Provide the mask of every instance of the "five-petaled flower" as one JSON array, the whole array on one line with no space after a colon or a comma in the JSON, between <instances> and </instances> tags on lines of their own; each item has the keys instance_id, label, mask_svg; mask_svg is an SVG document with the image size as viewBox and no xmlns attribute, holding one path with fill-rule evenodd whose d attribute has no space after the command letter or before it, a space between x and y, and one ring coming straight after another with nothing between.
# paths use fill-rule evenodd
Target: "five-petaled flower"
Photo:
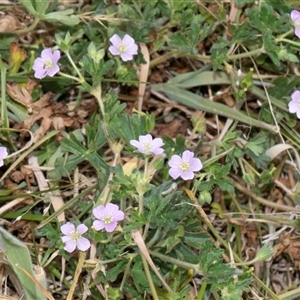
<instances>
[{"instance_id":1,"label":"five-petaled flower","mask_svg":"<svg viewBox=\"0 0 300 300\"><path fill-rule=\"evenodd\" d=\"M157 154L162 154L164 150L161 148L160 147L164 145L164 144L161 138L154 138L154 140L150 134L148 134L144 136L139 136L139 140L132 140L131 139L130 144L137 148L138 151L142 153L147 155L152 154L159 155Z\"/></svg>"},{"instance_id":2,"label":"five-petaled flower","mask_svg":"<svg viewBox=\"0 0 300 300\"><path fill-rule=\"evenodd\" d=\"M127 34L126 33L122 40L121 37L116 34L115 34L110 38L110 42L113 44L109 47L109 51L114 55L120 55L122 60L124 61L128 61L133 59L133 55L139 54L138 53L138 47L135 43L135 41L132 37Z\"/></svg>"},{"instance_id":3,"label":"five-petaled flower","mask_svg":"<svg viewBox=\"0 0 300 300\"><path fill-rule=\"evenodd\" d=\"M168 163L169 166L171 167L169 171L169 175L174 179L176 179L180 177L185 180L193 179L194 177L194 172L198 171L202 169L202 164L200 160L200 159L194 157L194 153L190 151L187 150L183 152L182 157L178 155L173 155Z\"/></svg>"},{"instance_id":4,"label":"five-petaled flower","mask_svg":"<svg viewBox=\"0 0 300 300\"><path fill-rule=\"evenodd\" d=\"M118 221L120 221L124 219L124 213L120 210L119 209L118 205L112 204L113 203L109 203L105 205L106 206L102 205L98 206L93 209L93 215L98 219L93 222L93 227L98 231L104 228L107 232L111 232L115 230Z\"/></svg>"},{"instance_id":5,"label":"five-petaled flower","mask_svg":"<svg viewBox=\"0 0 300 300\"><path fill-rule=\"evenodd\" d=\"M1 146L0 149L0 167L3 166L4 162L3 160L8 156L8 153L6 147Z\"/></svg>"},{"instance_id":6,"label":"five-petaled flower","mask_svg":"<svg viewBox=\"0 0 300 300\"><path fill-rule=\"evenodd\" d=\"M295 27L295 34L299 39L300 37L300 12L296 10L293 10L290 15Z\"/></svg>"},{"instance_id":7,"label":"five-petaled flower","mask_svg":"<svg viewBox=\"0 0 300 300\"><path fill-rule=\"evenodd\" d=\"M68 252L70 253L74 251L77 247L79 250L84 251L88 250L90 247L90 241L86 238L81 236L86 232L87 232L88 228L86 225L82 224L78 225L76 229L74 225L74 224L70 222L68 222L60 227L61 231L64 234L61 238L65 245L64 249Z\"/></svg>"},{"instance_id":8,"label":"five-petaled flower","mask_svg":"<svg viewBox=\"0 0 300 300\"><path fill-rule=\"evenodd\" d=\"M300 91L298 90L296 90L291 96L292 100L290 101L288 105L289 107L289 112L294 113L296 113L298 118L300 119Z\"/></svg>"},{"instance_id":9,"label":"five-petaled flower","mask_svg":"<svg viewBox=\"0 0 300 300\"><path fill-rule=\"evenodd\" d=\"M41 57L36 58L33 65L33 69L35 72L34 76L39 79L41 79L47 76L53 77L58 71L59 73L59 67L57 63L60 58L60 51L56 50L52 52L51 48L46 48L48 49L44 49L41 53Z\"/></svg>"}]
</instances>

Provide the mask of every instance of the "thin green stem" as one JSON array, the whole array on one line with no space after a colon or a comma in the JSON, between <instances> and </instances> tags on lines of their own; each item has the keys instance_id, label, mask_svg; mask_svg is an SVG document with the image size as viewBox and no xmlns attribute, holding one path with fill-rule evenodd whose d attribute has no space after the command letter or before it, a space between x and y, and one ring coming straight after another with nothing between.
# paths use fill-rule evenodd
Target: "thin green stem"
<instances>
[{"instance_id":1,"label":"thin green stem","mask_svg":"<svg viewBox=\"0 0 300 300\"><path fill-rule=\"evenodd\" d=\"M201 61L211 61L211 57L209 56L196 54L196 55L185 52L180 52L176 49L171 51L155 59L150 62L150 67L152 67L162 63L166 61L171 58L186 57L186 58L195 59ZM256 49L251 51L238 54L230 55L227 56L228 60L234 60L248 57L260 54L265 53L265 50L263 46L262 48Z\"/></svg>"},{"instance_id":2,"label":"thin green stem","mask_svg":"<svg viewBox=\"0 0 300 300\"><path fill-rule=\"evenodd\" d=\"M136 255L130 254L129 256L129 260L127 264L126 268L122 277L122 279L119 290L122 291L125 284L128 276L130 272L130 267L135 256Z\"/></svg>"},{"instance_id":3,"label":"thin green stem","mask_svg":"<svg viewBox=\"0 0 300 300\"><path fill-rule=\"evenodd\" d=\"M261 197L256 195L245 187L235 181L232 181L232 185L237 189L246 195L250 197L256 201L268 207L270 207L275 208L279 210L291 212L295 212L299 213L299 208L295 207L288 206L275 203L276 202L269 201Z\"/></svg>"},{"instance_id":4,"label":"thin green stem","mask_svg":"<svg viewBox=\"0 0 300 300\"><path fill-rule=\"evenodd\" d=\"M260 173L254 168L253 167L248 161L243 158L241 159L241 163L242 163L246 164L249 168L253 172L258 176L260 176Z\"/></svg>"},{"instance_id":5,"label":"thin green stem","mask_svg":"<svg viewBox=\"0 0 300 300\"><path fill-rule=\"evenodd\" d=\"M61 280L61 275L62 277L61 271L57 270L53 265L54 264L50 264L46 266L46 269L54 276L58 279ZM70 288L71 286L70 282L64 278L62 282L66 287Z\"/></svg>"},{"instance_id":6,"label":"thin green stem","mask_svg":"<svg viewBox=\"0 0 300 300\"><path fill-rule=\"evenodd\" d=\"M105 122L105 110L102 98L102 97L101 93L102 95L101 83L100 83L89 93L92 94L96 98L100 108L102 115L102 116Z\"/></svg>"},{"instance_id":7,"label":"thin green stem","mask_svg":"<svg viewBox=\"0 0 300 300\"><path fill-rule=\"evenodd\" d=\"M78 82L78 83L82 83L80 79L76 77L70 75L62 72L59 72L58 74L66 78L71 79Z\"/></svg>"},{"instance_id":8,"label":"thin green stem","mask_svg":"<svg viewBox=\"0 0 300 300\"><path fill-rule=\"evenodd\" d=\"M176 57L177 53L178 55L178 50L173 50L169 52L167 52L164 54L155 59L150 62L150 68L160 64L164 62L173 57Z\"/></svg>"},{"instance_id":9,"label":"thin green stem","mask_svg":"<svg viewBox=\"0 0 300 300\"><path fill-rule=\"evenodd\" d=\"M99 264L103 265L112 263L120 260L120 258L118 257L116 258L105 260L101 260L100 259ZM102 241L101 242L102 244Z\"/></svg>"},{"instance_id":10,"label":"thin green stem","mask_svg":"<svg viewBox=\"0 0 300 300\"><path fill-rule=\"evenodd\" d=\"M139 189L138 187L139 201L139 215L141 215L143 214L143 210L144 194L144 186L147 181L147 174L149 158L146 155L144 165L144 172L142 181L139 184L141 185Z\"/></svg>"},{"instance_id":11,"label":"thin green stem","mask_svg":"<svg viewBox=\"0 0 300 300\"><path fill-rule=\"evenodd\" d=\"M290 34L294 31L294 29L290 29L290 30L279 36L276 40L277 41L279 41L284 38Z\"/></svg>"},{"instance_id":12,"label":"thin green stem","mask_svg":"<svg viewBox=\"0 0 300 300\"><path fill-rule=\"evenodd\" d=\"M155 300L159 300L154 284L151 276L149 268L148 263L144 255L141 252L141 256L144 267L145 273L148 280L149 285L151 290L153 299Z\"/></svg>"},{"instance_id":13,"label":"thin green stem","mask_svg":"<svg viewBox=\"0 0 300 300\"><path fill-rule=\"evenodd\" d=\"M296 46L300 47L300 43L298 42L293 41L288 39L283 38L279 38L275 40L277 41L275 42L285 42Z\"/></svg>"},{"instance_id":14,"label":"thin green stem","mask_svg":"<svg viewBox=\"0 0 300 300\"><path fill-rule=\"evenodd\" d=\"M226 57L230 60L234 60L238 59L245 58L252 56L254 56L260 54L265 53L265 51L264 47L257 49L247 52L231 55L229 55Z\"/></svg>"},{"instance_id":15,"label":"thin green stem","mask_svg":"<svg viewBox=\"0 0 300 300\"><path fill-rule=\"evenodd\" d=\"M180 267L188 269L193 269L197 274L202 275L203 275L202 271L200 270L198 265L185 262L179 260L156 252L148 249L149 253L153 256L160 258L163 261L168 262Z\"/></svg>"},{"instance_id":16,"label":"thin green stem","mask_svg":"<svg viewBox=\"0 0 300 300\"><path fill-rule=\"evenodd\" d=\"M207 284L207 280L204 280L202 283L200 290L197 296L196 300L202 300L204 299L204 295L206 290Z\"/></svg>"},{"instance_id":17,"label":"thin green stem","mask_svg":"<svg viewBox=\"0 0 300 300\"><path fill-rule=\"evenodd\" d=\"M185 57L186 58L195 59L201 61L211 61L211 60L210 56L206 56L197 54L196 55L188 53L189 52L180 52L176 49L174 50L172 50L159 57L155 59L150 62L150 67L152 67L162 63L166 61L171 58Z\"/></svg>"},{"instance_id":18,"label":"thin green stem","mask_svg":"<svg viewBox=\"0 0 300 300\"><path fill-rule=\"evenodd\" d=\"M149 157L147 156L145 156L144 171L144 173L143 178L145 182L147 179L147 173L148 169Z\"/></svg>"},{"instance_id":19,"label":"thin green stem","mask_svg":"<svg viewBox=\"0 0 300 300\"><path fill-rule=\"evenodd\" d=\"M65 51L65 53L71 64L78 75L79 79L79 82L82 83L86 80L84 78L75 64L69 53L69 51Z\"/></svg>"},{"instance_id":20,"label":"thin green stem","mask_svg":"<svg viewBox=\"0 0 300 300\"><path fill-rule=\"evenodd\" d=\"M255 258L253 260L249 261L242 262L238 263L235 263L235 266L248 266L255 263L255 262L259 260Z\"/></svg>"},{"instance_id":21,"label":"thin green stem","mask_svg":"<svg viewBox=\"0 0 300 300\"><path fill-rule=\"evenodd\" d=\"M6 72L7 70L3 62L1 55L0 56L0 63L1 83L1 118L2 124L0 124L0 128L1 127L5 129L9 129L9 123L7 110L6 91ZM5 130L4 135L11 146L14 148L14 145L11 140L8 131L6 131Z\"/></svg>"},{"instance_id":22,"label":"thin green stem","mask_svg":"<svg viewBox=\"0 0 300 300\"><path fill-rule=\"evenodd\" d=\"M86 255L86 252L80 251L79 253L79 257L76 268L75 273L71 287L70 287L68 295L66 300L72 300L73 298L74 293L76 288L77 287L79 278L82 271Z\"/></svg>"},{"instance_id":23,"label":"thin green stem","mask_svg":"<svg viewBox=\"0 0 300 300\"><path fill-rule=\"evenodd\" d=\"M156 242L160 237L161 232L161 228L159 226L155 231L155 233L151 240L146 244L148 245L146 245L149 250Z\"/></svg>"},{"instance_id":24,"label":"thin green stem","mask_svg":"<svg viewBox=\"0 0 300 300\"><path fill-rule=\"evenodd\" d=\"M266 286L264 282L263 283L259 277L258 277L253 273L252 272L252 276L258 283L266 292L267 293L271 296L273 300L279 300L283 298L279 298L271 289Z\"/></svg>"},{"instance_id":25,"label":"thin green stem","mask_svg":"<svg viewBox=\"0 0 300 300\"><path fill-rule=\"evenodd\" d=\"M1 81L1 114L2 122L1 127L8 128L7 110L6 101L6 93L5 95L6 87L6 72L7 70L5 66L1 57L0 55L0 63Z\"/></svg>"},{"instance_id":26,"label":"thin green stem","mask_svg":"<svg viewBox=\"0 0 300 300\"><path fill-rule=\"evenodd\" d=\"M142 215L143 213L143 202L144 198L143 193L139 193L139 215Z\"/></svg>"},{"instance_id":27,"label":"thin green stem","mask_svg":"<svg viewBox=\"0 0 300 300\"><path fill-rule=\"evenodd\" d=\"M39 18L35 18L34 22L28 27L13 31L14 34L21 34L30 32L36 27L40 20Z\"/></svg>"},{"instance_id":28,"label":"thin green stem","mask_svg":"<svg viewBox=\"0 0 300 300\"><path fill-rule=\"evenodd\" d=\"M184 54L179 56L182 57L182 56L186 57L190 59L194 59L199 61L203 61L210 62L212 61L210 57L211 56L202 55L198 54L194 55L196 54Z\"/></svg>"},{"instance_id":29,"label":"thin green stem","mask_svg":"<svg viewBox=\"0 0 300 300\"><path fill-rule=\"evenodd\" d=\"M247 173L244 168L244 166L241 160L241 158L238 159L239 163L239 164L241 168L243 176L244 175Z\"/></svg>"}]
</instances>

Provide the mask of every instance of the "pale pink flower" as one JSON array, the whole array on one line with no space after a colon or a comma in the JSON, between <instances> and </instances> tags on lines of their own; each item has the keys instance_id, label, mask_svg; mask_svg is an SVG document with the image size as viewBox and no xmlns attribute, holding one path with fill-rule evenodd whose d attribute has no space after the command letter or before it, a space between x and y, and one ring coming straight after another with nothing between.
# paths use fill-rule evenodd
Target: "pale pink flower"
<instances>
[{"instance_id":1,"label":"pale pink flower","mask_svg":"<svg viewBox=\"0 0 300 300\"><path fill-rule=\"evenodd\" d=\"M294 113L296 113L298 118L300 119L300 91L298 90L296 90L291 96L292 100L290 101L288 105L289 107L289 112Z\"/></svg>"},{"instance_id":2,"label":"pale pink flower","mask_svg":"<svg viewBox=\"0 0 300 300\"><path fill-rule=\"evenodd\" d=\"M63 234L65 234L65 235L61 237L62 241L66 244L64 248L67 252L71 253L72 252L77 248L82 251L87 251L90 247L90 241L86 238L81 236L86 232L87 232L88 228L86 225L82 224L78 225L76 229L75 228L74 224L70 222L65 223L67 224L62 225L60 229Z\"/></svg>"},{"instance_id":3,"label":"pale pink flower","mask_svg":"<svg viewBox=\"0 0 300 300\"><path fill-rule=\"evenodd\" d=\"M154 138L154 140L150 134L148 134L143 136L144 135L139 136L139 140L132 140L131 139L130 144L137 148L138 151L142 153L147 155L152 154L156 155L161 154L162 154L164 150L161 148L164 144L161 138Z\"/></svg>"},{"instance_id":4,"label":"pale pink flower","mask_svg":"<svg viewBox=\"0 0 300 300\"><path fill-rule=\"evenodd\" d=\"M201 170L203 166L199 158L194 158L194 153L190 151L187 150L183 152L182 157L178 155L173 155L168 163L169 166L171 167L169 171L169 175L174 179L176 179L180 177L185 180L193 179L194 177L194 172Z\"/></svg>"},{"instance_id":5,"label":"pale pink flower","mask_svg":"<svg viewBox=\"0 0 300 300\"><path fill-rule=\"evenodd\" d=\"M2 146L0 148L0 167L3 166L4 162L3 160L8 156L7 148Z\"/></svg>"},{"instance_id":6,"label":"pale pink flower","mask_svg":"<svg viewBox=\"0 0 300 300\"><path fill-rule=\"evenodd\" d=\"M93 227L98 231L104 228L107 232L111 232L115 230L118 221L120 221L124 219L124 214L120 209L119 211L119 206L111 203L109 203L105 205L106 206L102 205L98 206L93 209L93 215L98 219L93 222Z\"/></svg>"},{"instance_id":7,"label":"pale pink flower","mask_svg":"<svg viewBox=\"0 0 300 300\"><path fill-rule=\"evenodd\" d=\"M119 55L123 61L128 61L133 59L133 55L139 54L138 53L138 47L135 43L135 41L132 37L127 34L122 39L116 34L115 34L110 38L110 42L113 44L109 47L109 51L114 55Z\"/></svg>"},{"instance_id":8,"label":"pale pink flower","mask_svg":"<svg viewBox=\"0 0 300 300\"><path fill-rule=\"evenodd\" d=\"M53 77L58 71L59 73L59 67L57 63L60 58L60 51L56 49L53 53L50 47L46 49L44 49L41 53L41 57L36 58L33 65L33 69L35 72L34 76L39 79L41 79L47 76Z\"/></svg>"},{"instance_id":9,"label":"pale pink flower","mask_svg":"<svg viewBox=\"0 0 300 300\"><path fill-rule=\"evenodd\" d=\"M295 27L295 34L299 39L300 37L300 12L296 10L293 10L290 15Z\"/></svg>"}]
</instances>

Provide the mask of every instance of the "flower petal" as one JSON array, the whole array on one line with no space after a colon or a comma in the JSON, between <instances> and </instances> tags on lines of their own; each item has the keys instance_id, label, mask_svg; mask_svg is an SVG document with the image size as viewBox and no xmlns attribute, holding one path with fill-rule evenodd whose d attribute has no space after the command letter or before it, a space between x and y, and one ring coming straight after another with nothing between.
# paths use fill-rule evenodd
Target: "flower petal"
<instances>
[{"instance_id":1,"label":"flower petal","mask_svg":"<svg viewBox=\"0 0 300 300\"><path fill-rule=\"evenodd\" d=\"M67 222L67 223L61 226L60 229L62 233L66 235L70 235L71 233L75 231L75 227L73 223L69 222Z\"/></svg>"},{"instance_id":2,"label":"flower petal","mask_svg":"<svg viewBox=\"0 0 300 300\"><path fill-rule=\"evenodd\" d=\"M200 159L196 158L192 158L190 161L190 170L194 172L200 171L201 170L203 166Z\"/></svg>"},{"instance_id":3,"label":"flower petal","mask_svg":"<svg viewBox=\"0 0 300 300\"><path fill-rule=\"evenodd\" d=\"M187 172L182 172L181 177L181 178L185 180L189 180L194 178L194 173L191 171L185 171Z\"/></svg>"},{"instance_id":4,"label":"flower petal","mask_svg":"<svg viewBox=\"0 0 300 300\"><path fill-rule=\"evenodd\" d=\"M52 55L52 60L53 64L57 64L58 60L60 59L61 55L59 50L55 50Z\"/></svg>"},{"instance_id":5,"label":"flower petal","mask_svg":"<svg viewBox=\"0 0 300 300\"><path fill-rule=\"evenodd\" d=\"M145 135L143 136L144 135L139 136L139 141L143 144L148 143L152 143L153 138L152 137L150 134Z\"/></svg>"},{"instance_id":6,"label":"flower petal","mask_svg":"<svg viewBox=\"0 0 300 300\"><path fill-rule=\"evenodd\" d=\"M106 209L105 214L108 214L114 216L114 215L118 210L119 212L119 206L115 204L109 203L107 203L105 209Z\"/></svg>"},{"instance_id":7,"label":"flower petal","mask_svg":"<svg viewBox=\"0 0 300 300\"><path fill-rule=\"evenodd\" d=\"M181 169L174 167L169 170L169 175L174 179L176 179L183 173Z\"/></svg>"},{"instance_id":8,"label":"flower petal","mask_svg":"<svg viewBox=\"0 0 300 300\"><path fill-rule=\"evenodd\" d=\"M292 113L296 113L300 108L299 109L299 104L292 101L288 104L289 108L289 112Z\"/></svg>"},{"instance_id":9,"label":"flower petal","mask_svg":"<svg viewBox=\"0 0 300 300\"><path fill-rule=\"evenodd\" d=\"M105 229L107 232L111 232L114 231L115 227L116 229L117 223L118 222L114 221L109 224L107 224L105 225Z\"/></svg>"},{"instance_id":10,"label":"flower petal","mask_svg":"<svg viewBox=\"0 0 300 300\"><path fill-rule=\"evenodd\" d=\"M161 147L164 145L163 140L160 138L155 138L152 142L152 144L154 148Z\"/></svg>"},{"instance_id":11,"label":"flower petal","mask_svg":"<svg viewBox=\"0 0 300 300\"><path fill-rule=\"evenodd\" d=\"M293 10L290 15L293 22L298 21L296 20L300 18L300 12L296 10Z\"/></svg>"},{"instance_id":12,"label":"flower petal","mask_svg":"<svg viewBox=\"0 0 300 300\"><path fill-rule=\"evenodd\" d=\"M48 49L44 49L41 53L41 58L44 59L49 59L49 57L52 61L52 55L53 57L52 50L51 48L46 48Z\"/></svg>"},{"instance_id":13,"label":"flower petal","mask_svg":"<svg viewBox=\"0 0 300 300\"><path fill-rule=\"evenodd\" d=\"M300 101L300 91L298 90L296 90L291 96L292 100L295 101Z\"/></svg>"},{"instance_id":14,"label":"flower petal","mask_svg":"<svg viewBox=\"0 0 300 300\"><path fill-rule=\"evenodd\" d=\"M39 79L44 79L42 78L46 77L47 73L47 70L37 70L34 74L35 77Z\"/></svg>"},{"instance_id":15,"label":"flower petal","mask_svg":"<svg viewBox=\"0 0 300 300\"><path fill-rule=\"evenodd\" d=\"M299 28L295 28L295 31L294 32L297 37L300 38L300 29Z\"/></svg>"},{"instance_id":16,"label":"flower petal","mask_svg":"<svg viewBox=\"0 0 300 300\"><path fill-rule=\"evenodd\" d=\"M70 253L73 252L76 248L76 242L74 241L69 241L65 243L65 245L64 250L65 250Z\"/></svg>"},{"instance_id":17,"label":"flower petal","mask_svg":"<svg viewBox=\"0 0 300 300\"><path fill-rule=\"evenodd\" d=\"M120 53L118 49L119 48L114 47L116 46L111 46L110 45L109 50L111 53L111 54L116 55L120 55Z\"/></svg>"},{"instance_id":18,"label":"flower petal","mask_svg":"<svg viewBox=\"0 0 300 300\"><path fill-rule=\"evenodd\" d=\"M113 219L116 221L122 221L124 219L125 215L123 211L119 210L114 214Z\"/></svg>"},{"instance_id":19,"label":"flower petal","mask_svg":"<svg viewBox=\"0 0 300 300\"><path fill-rule=\"evenodd\" d=\"M151 152L156 155L162 154L164 151L162 148L154 148Z\"/></svg>"},{"instance_id":20,"label":"flower petal","mask_svg":"<svg viewBox=\"0 0 300 300\"><path fill-rule=\"evenodd\" d=\"M135 140L131 140L130 143L131 145L137 148L138 148L139 152L141 150L139 150L141 147L141 143L139 141Z\"/></svg>"},{"instance_id":21,"label":"flower petal","mask_svg":"<svg viewBox=\"0 0 300 300\"><path fill-rule=\"evenodd\" d=\"M44 67L44 60L41 58L36 58L33 65L32 69L36 71L40 69L43 69Z\"/></svg>"},{"instance_id":22,"label":"flower petal","mask_svg":"<svg viewBox=\"0 0 300 300\"><path fill-rule=\"evenodd\" d=\"M178 155L173 155L169 161L168 164L171 167L179 167L180 163L181 165L182 160L180 156Z\"/></svg>"},{"instance_id":23,"label":"flower petal","mask_svg":"<svg viewBox=\"0 0 300 300\"><path fill-rule=\"evenodd\" d=\"M95 207L92 212L93 214L96 218L101 220L104 216L105 212L105 207L104 205L100 205L96 207Z\"/></svg>"},{"instance_id":24,"label":"flower petal","mask_svg":"<svg viewBox=\"0 0 300 300\"><path fill-rule=\"evenodd\" d=\"M122 40L122 44L126 45L127 48L132 47L135 42L135 41L130 35L126 34L125 35Z\"/></svg>"},{"instance_id":25,"label":"flower petal","mask_svg":"<svg viewBox=\"0 0 300 300\"><path fill-rule=\"evenodd\" d=\"M77 233L81 235L82 234L83 234L88 231L88 227L84 224L79 224L81 225L78 225L76 229Z\"/></svg>"},{"instance_id":26,"label":"flower petal","mask_svg":"<svg viewBox=\"0 0 300 300\"><path fill-rule=\"evenodd\" d=\"M77 242L77 246L79 250L84 251L85 251L89 249L91 244L89 240L87 238L81 237Z\"/></svg>"},{"instance_id":27,"label":"flower petal","mask_svg":"<svg viewBox=\"0 0 300 300\"><path fill-rule=\"evenodd\" d=\"M53 77L56 73L60 72L58 71L60 70L58 65L54 65L52 69L48 70L47 75L51 77Z\"/></svg>"},{"instance_id":28,"label":"flower petal","mask_svg":"<svg viewBox=\"0 0 300 300\"><path fill-rule=\"evenodd\" d=\"M194 153L188 150L187 150L183 152L182 156L182 160L186 162L189 162L191 158L192 159L194 157Z\"/></svg>"},{"instance_id":29,"label":"flower petal","mask_svg":"<svg viewBox=\"0 0 300 300\"><path fill-rule=\"evenodd\" d=\"M112 44L114 47L118 48L122 41L120 37L121 36L119 36L116 34L114 34L109 40Z\"/></svg>"},{"instance_id":30,"label":"flower petal","mask_svg":"<svg viewBox=\"0 0 300 300\"><path fill-rule=\"evenodd\" d=\"M99 220L95 220L93 223L93 226L96 231L98 231L104 228L106 225L103 221Z\"/></svg>"},{"instance_id":31,"label":"flower petal","mask_svg":"<svg viewBox=\"0 0 300 300\"><path fill-rule=\"evenodd\" d=\"M69 235L65 235L67 236L63 236L62 235L61 240L65 243L69 241L73 241L73 238Z\"/></svg>"},{"instance_id":32,"label":"flower petal","mask_svg":"<svg viewBox=\"0 0 300 300\"><path fill-rule=\"evenodd\" d=\"M7 148L5 147L0 147L0 158L3 159L7 157L8 155Z\"/></svg>"},{"instance_id":33,"label":"flower petal","mask_svg":"<svg viewBox=\"0 0 300 300\"><path fill-rule=\"evenodd\" d=\"M123 61L129 61L133 59L133 56L132 55L127 53L126 51L125 53L123 53L120 55Z\"/></svg>"},{"instance_id":34,"label":"flower petal","mask_svg":"<svg viewBox=\"0 0 300 300\"><path fill-rule=\"evenodd\" d=\"M138 53L138 46L135 44L131 45L133 46L129 46L131 47L127 49L127 53L133 55L139 54Z\"/></svg>"}]
</instances>

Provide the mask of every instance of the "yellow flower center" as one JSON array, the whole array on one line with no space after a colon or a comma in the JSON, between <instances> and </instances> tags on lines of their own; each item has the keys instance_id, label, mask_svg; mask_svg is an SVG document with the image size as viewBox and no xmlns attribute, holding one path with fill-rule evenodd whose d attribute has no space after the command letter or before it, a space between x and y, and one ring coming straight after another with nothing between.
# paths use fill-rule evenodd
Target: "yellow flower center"
<instances>
[{"instance_id":1,"label":"yellow flower center","mask_svg":"<svg viewBox=\"0 0 300 300\"><path fill-rule=\"evenodd\" d=\"M122 44L120 44L118 49L120 53L124 53L128 50L127 49L126 45Z\"/></svg>"},{"instance_id":2,"label":"yellow flower center","mask_svg":"<svg viewBox=\"0 0 300 300\"><path fill-rule=\"evenodd\" d=\"M184 171L184 172L189 170L190 166L188 162L182 162L179 167L180 167L181 170Z\"/></svg>"},{"instance_id":3,"label":"yellow flower center","mask_svg":"<svg viewBox=\"0 0 300 300\"><path fill-rule=\"evenodd\" d=\"M300 19L298 18L295 22L294 24L297 29L300 29Z\"/></svg>"},{"instance_id":4,"label":"yellow flower center","mask_svg":"<svg viewBox=\"0 0 300 300\"><path fill-rule=\"evenodd\" d=\"M144 142L144 147L145 151L150 151L151 149L151 143L146 142L145 144Z\"/></svg>"},{"instance_id":5,"label":"yellow flower center","mask_svg":"<svg viewBox=\"0 0 300 300\"><path fill-rule=\"evenodd\" d=\"M44 61L44 67L47 69L52 69L53 67L53 63L51 59L48 59Z\"/></svg>"},{"instance_id":6,"label":"yellow flower center","mask_svg":"<svg viewBox=\"0 0 300 300\"><path fill-rule=\"evenodd\" d=\"M112 223L113 219L111 215L106 215L103 220L104 223L107 224L108 224Z\"/></svg>"},{"instance_id":7,"label":"yellow flower center","mask_svg":"<svg viewBox=\"0 0 300 300\"><path fill-rule=\"evenodd\" d=\"M81 236L77 231L72 231L74 232L70 232L72 233L70 234L73 241L78 241L79 240Z\"/></svg>"}]
</instances>

